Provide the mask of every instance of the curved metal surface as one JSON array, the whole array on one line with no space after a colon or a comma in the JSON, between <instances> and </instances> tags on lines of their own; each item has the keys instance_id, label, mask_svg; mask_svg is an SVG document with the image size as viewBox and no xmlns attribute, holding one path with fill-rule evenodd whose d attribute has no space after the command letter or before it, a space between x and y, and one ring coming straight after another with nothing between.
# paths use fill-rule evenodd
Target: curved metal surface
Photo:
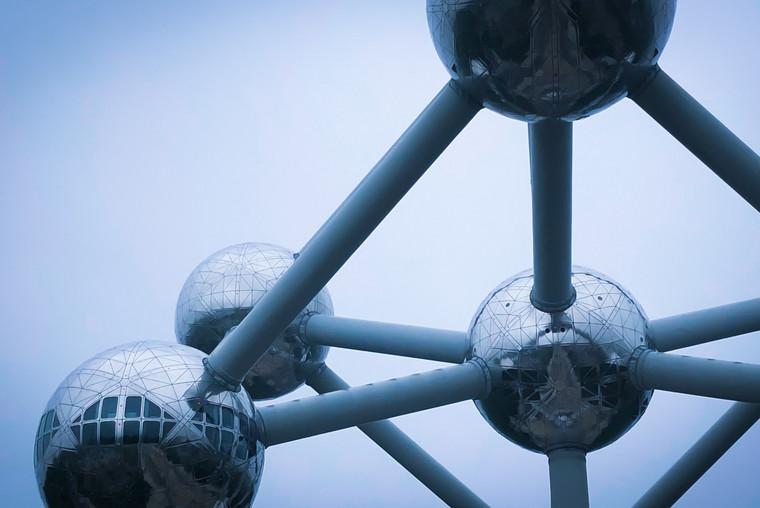
<instances>
[{"instance_id":1,"label":"curved metal surface","mask_svg":"<svg viewBox=\"0 0 760 508\"><path fill-rule=\"evenodd\" d=\"M530 297L533 280L531 271L521 273L499 285L481 305L470 326L469 333L471 344L469 356L482 358L495 373L491 395L475 402L479 411L496 430L515 443L533 451L543 452L560 447L576 447L589 451L600 448L616 440L635 424L646 409L652 394L652 390L637 390L629 380L627 363L635 348L646 344L647 317L632 296L604 275L584 268L574 267L572 281L578 297L566 311L551 314L540 311L531 304Z\"/></svg>"},{"instance_id":2,"label":"curved metal surface","mask_svg":"<svg viewBox=\"0 0 760 508\"><path fill-rule=\"evenodd\" d=\"M669 37L675 12L676 0L476 0L427 0L428 24L438 55L451 76L488 108L509 117L527 121L543 118L559 118L571 121L599 112L625 96L628 91L624 74L627 68L652 65L656 63Z\"/></svg>"},{"instance_id":3,"label":"curved metal surface","mask_svg":"<svg viewBox=\"0 0 760 508\"><path fill-rule=\"evenodd\" d=\"M135 342L112 348L84 362L63 381L49 401L42 416L35 441L35 473L43 500L50 507L92 507L177 506L242 508L250 506L255 496L263 468L264 448L258 434L253 403L245 392L222 392L212 396L196 411L181 394L204 376L203 353L190 347L166 342Z\"/></svg>"},{"instance_id":4,"label":"curved metal surface","mask_svg":"<svg viewBox=\"0 0 760 508\"><path fill-rule=\"evenodd\" d=\"M224 336L237 326L248 313L269 291L294 261L294 254L285 248L265 243L241 243L218 251L199 264L189 276L181 291L176 308L175 331L178 342L211 353ZM332 301L327 290L323 289L316 296L249 371L241 384L255 400L271 399L287 394L303 384L307 376L323 362L329 350L328 346L310 345L304 340L298 325L301 318L308 314L333 315Z\"/></svg>"}]
</instances>

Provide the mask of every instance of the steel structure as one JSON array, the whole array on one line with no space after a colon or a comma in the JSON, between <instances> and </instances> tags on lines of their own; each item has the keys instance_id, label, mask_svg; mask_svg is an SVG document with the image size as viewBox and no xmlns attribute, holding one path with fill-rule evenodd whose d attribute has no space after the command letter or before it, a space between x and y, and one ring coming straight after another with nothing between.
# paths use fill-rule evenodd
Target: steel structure
<instances>
[{"instance_id":1,"label":"steel structure","mask_svg":"<svg viewBox=\"0 0 760 508\"><path fill-rule=\"evenodd\" d=\"M525 2L428 0L428 18L436 47L452 78L298 254L267 244L242 244L217 252L199 266L184 286L177 308L177 339L184 345L138 343L109 350L89 360L67 378L50 401L42 417L35 444L36 471L43 498L49 506L185 506L191 498L197 506L249 506L255 496L266 447L356 425L449 506L478 507L488 506L386 419L470 399L496 430L513 442L547 456L553 508L579 508L589 506L585 454L612 442L636 424L655 389L735 400L736 404L635 504L639 508L670 506L760 418L760 366L673 355L667 351L760 330L760 299L650 321L633 297L609 277L571 264L572 122L601 110L627 95L753 206L760 211L760 158L658 67L657 59L667 41L675 9L674 0L587 2L572 6L557 0ZM500 284L482 303L467 333L336 318L324 286L483 106L528 122L533 206L533 268ZM351 388L324 364L329 346L448 362L451 367ZM281 396L305 382L320 394L315 397L253 408L253 401Z\"/></svg>"}]
</instances>

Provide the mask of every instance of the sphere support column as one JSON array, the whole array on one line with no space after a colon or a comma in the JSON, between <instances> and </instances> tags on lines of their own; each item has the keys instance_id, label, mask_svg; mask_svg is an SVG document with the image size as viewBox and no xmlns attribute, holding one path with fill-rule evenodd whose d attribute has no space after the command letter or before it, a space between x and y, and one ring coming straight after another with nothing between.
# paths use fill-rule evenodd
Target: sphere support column
<instances>
[{"instance_id":1,"label":"sphere support column","mask_svg":"<svg viewBox=\"0 0 760 508\"><path fill-rule=\"evenodd\" d=\"M657 508L665 506L671 506L687 492L728 450L735 443L751 428L760 417L760 404L740 403L733 405L635 504L633 508Z\"/></svg>"},{"instance_id":2,"label":"sphere support column","mask_svg":"<svg viewBox=\"0 0 760 508\"><path fill-rule=\"evenodd\" d=\"M359 429L444 502L449 506L460 508L488 508L488 505L395 425L386 419L358 425ZM326 365L306 382L320 394L350 389L349 385Z\"/></svg>"},{"instance_id":3,"label":"sphere support column","mask_svg":"<svg viewBox=\"0 0 760 508\"><path fill-rule=\"evenodd\" d=\"M358 425L486 396L490 389L490 374L483 362L475 360L424 373L374 383L303 399L299 399L259 408L263 444L271 446Z\"/></svg>"},{"instance_id":4,"label":"sphere support column","mask_svg":"<svg viewBox=\"0 0 760 508\"><path fill-rule=\"evenodd\" d=\"M586 463L586 452L579 448L565 447L567 448L557 448L547 452L550 476L551 508L589 508L589 502Z\"/></svg>"},{"instance_id":5,"label":"sphere support column","mask_svg":"<svg viewBox=\"0 0 760 508\"><path fill-rule=\"evenodd\" d=\"M334 275L470 121L481 108L452 81L448 83L303 248L295 262L234 330L215 349L207 359L207 373L219 383L233 385L240 382L251 367L267 350L283 330L287 327Z\"/></svg>"},{"instance_id":6,"label":"sphere support column","mask_svg":"<svg viewBox=\"0 0 760 508\"><path fill-rule=\"evenodd\" d=\"M559 120L546 119L529 124L529 135L532 195L534 286L530 296L534 306L543 312L560 312L568 308L575 301L575 291L571 282L572 164L572 123Z\"/></svg>"},{"instance_id":7,"label":"sphere support column","mask_svg":"<svg viewBox=\"0 0 760 508\"><path fill-rule=\"evenodd\" d=\"M702 106L661 69L655 68L653 76L642 85L631 97L640 107L713 171L720 178L757 210L760 211L760 157L707 110Z\"/></svg>"}]
</instances>

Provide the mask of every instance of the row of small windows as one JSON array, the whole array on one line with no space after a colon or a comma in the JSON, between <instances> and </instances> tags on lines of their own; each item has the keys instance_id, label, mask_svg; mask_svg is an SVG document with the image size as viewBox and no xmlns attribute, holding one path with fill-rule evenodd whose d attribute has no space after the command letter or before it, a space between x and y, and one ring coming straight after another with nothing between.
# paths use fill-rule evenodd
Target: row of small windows
<instances>
[{"instance_id":1,"label":"row of small windows","mask_svg":"<svg viewBox=\"0 0 760 508\"><path fill-rule=\"evenodd\" d=\"M241 461L255 454L257 444L256 427L246 415L238 413L229 407L207 402L192 418L192 423L213 447L228 455L232 454ZM173 430L177 423L175 418L149 399L138 396L127 396L125 400L121 439L121 444L159 443ZM115 445L117 441L117 418L119 397L113 396L95 402L73 421L69 428L78 442L85 446L102 445ZM40 461L51 439L60 426L57 414L52 410L44 414L39 426L35 448L35 458ZM236 426L239 434L236 441Z\"/></svg>"},{"instance_id":2,"label":"row of small windows","mask_svg":"<svg viewBox=\"0 0 760 508\"><path fill-rule=\"evenodd\" d=\"M148 399L140 396L129 396L125 399L122 444L156 443L169 434L176 424L175 418ZM118 397L114 396L97 401L87 408L82 415L76 418L70 428L73 434L82 445L107 445L116 444L116 419L118 404Z\"/></svg>"},{"instance_id":3,"label":"row of small windows","mask_svg":"<svg viewBox=\"0 0 760 508\"><path fill-rule=\"evenodd\" d=\"M60 422L57 415L54 410L48 410L41 418L36 435L35 446L35 463L40 462L49 445L51 439L57 432L60 426Z\"/></svg>"}]
</instances>

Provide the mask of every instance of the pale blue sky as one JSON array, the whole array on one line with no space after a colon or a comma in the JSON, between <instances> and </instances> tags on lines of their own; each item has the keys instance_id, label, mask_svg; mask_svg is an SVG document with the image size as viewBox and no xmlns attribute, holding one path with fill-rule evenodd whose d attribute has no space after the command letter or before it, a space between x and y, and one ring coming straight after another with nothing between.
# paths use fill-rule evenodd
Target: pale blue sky
<instances>
[{"instance_id":1,"label":"pale blue sky","mask_svg":"<svg viewBox=\"0 0 760 508\"><path fill-rule=\"evenodd\" d=\"M32 466L33 435L40 412L61 379L85 358L118 343L147 338L173 340L173 307L184 279L201 259L224 246L244 241L268 241L298 250L448 78L428 37L423 1L180 2L33 2L6 0L0 6L0 207L3 345L0 367L1 404L0 491L5 506L40 507ZM633 292L652 318L759 296L760 216L628 100L575 125L574 261L612 275ZM530 201L526 125L484 111L471 124L329 285L337 315L464 330L479 303L496 284L531 263ZM660 64L753 148L760 150L757 31L760 24L760 4L754 0L735 0L719 7L709 0L680 1L673 33ZM354 428L269 449L257 507L437 506L441 503ZM548 475L544 457L517 448L490 429L469 402L396 419L398 424L493 506L548 506ZM725 409L728 403L659 392L641 422L620 441L588 457L592 504L605 507L629 506ZM760 428L755 428L683 499L680 507L760 506L756 467ZM428 362L333 350L327 359L334 369L356 384L432 368ZM759 333L693 349L692 354L760 362Z\"/></svg>"}]
</instances>

